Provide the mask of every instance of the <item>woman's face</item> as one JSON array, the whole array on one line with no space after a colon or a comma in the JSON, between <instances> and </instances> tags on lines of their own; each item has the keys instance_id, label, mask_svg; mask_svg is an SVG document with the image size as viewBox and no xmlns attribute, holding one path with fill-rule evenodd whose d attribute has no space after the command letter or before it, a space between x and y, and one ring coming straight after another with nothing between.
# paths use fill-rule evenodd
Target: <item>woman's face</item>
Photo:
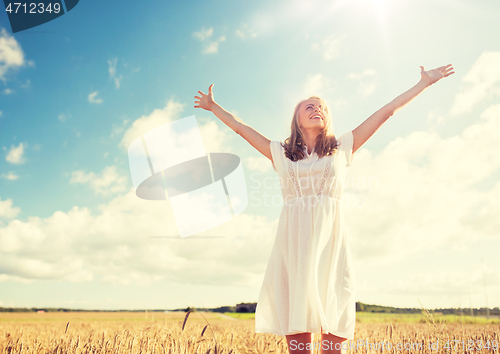
<instances>
[{"instance_id":1,"label":"woman's face","mask_svg":"<svg viewBox=\"0 0 500 354\"><path fill-rule=\"evenodd\" d=\"M317 130L322 131L324 128L326 123L325 120L327 116L326 107L322 106L325 105L319 99L313 98L305 101L300 105L299 112L299 125L302 130Z\"/></svg>"}]
</instances>

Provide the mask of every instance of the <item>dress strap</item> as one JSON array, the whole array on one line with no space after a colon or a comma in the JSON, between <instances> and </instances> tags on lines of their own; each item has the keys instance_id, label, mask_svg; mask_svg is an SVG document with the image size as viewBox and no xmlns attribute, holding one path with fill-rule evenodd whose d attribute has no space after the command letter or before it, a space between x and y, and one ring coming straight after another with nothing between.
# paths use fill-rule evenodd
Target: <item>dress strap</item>
<instances>
[{"instance_id":1,"label":"dress strap","mask_svg":"<svg viewBox=\"0 0 500 354\"><path fill-rule=\"evenodd\" d=\"M331 158L328 158L327 161L325 170L321 186L319 191L317 195L321 195L322 192L327 179L328 179L330 172L331 162Z\"/></svg>"},{"instance_id":2,"label":"dress strap","mask_svg":"<svg viewBox=\"0 0 500 354\"><path fill-rule=\"evenodd\" d=\"M288 163L288 169L289 175L293 182L295 186L295 191L297 195L297 197L302 197L301 189L299 184L298 183L296 178L292 167L292 163L290 159L287 159Z\"/></svg>"}]
</instances>

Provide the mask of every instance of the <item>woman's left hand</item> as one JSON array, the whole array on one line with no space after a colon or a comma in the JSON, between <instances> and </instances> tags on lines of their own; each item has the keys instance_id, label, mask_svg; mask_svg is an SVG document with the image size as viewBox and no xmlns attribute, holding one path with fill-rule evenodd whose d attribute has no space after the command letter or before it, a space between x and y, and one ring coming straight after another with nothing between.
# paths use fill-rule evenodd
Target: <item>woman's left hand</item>
<instances>
[{"instance_id":1,"label":"woman's left hand","mask_svg":"<svg viewBox=\"0 0 500 354\"><path fill-rule=\"evenodd\" d=\"M423 66L420 66L421 70L421 81L425 82L429 86L433 84L441 79L450 75L454 73L453 69L452 64L447 64L449 65L438 67L438 68L426 71L425 70Z\"/></svg>"}]
</instances>

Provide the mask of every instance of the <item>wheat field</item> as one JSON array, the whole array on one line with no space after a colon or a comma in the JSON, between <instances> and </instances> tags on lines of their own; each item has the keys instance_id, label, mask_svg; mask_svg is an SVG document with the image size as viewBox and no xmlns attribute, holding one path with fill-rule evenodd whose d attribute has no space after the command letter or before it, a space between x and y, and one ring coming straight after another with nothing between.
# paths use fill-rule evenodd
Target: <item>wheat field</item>
<instances>
[{"instance_id":1,"label":"wheat field","mask_svg":"<svg viewBox=\"0 0 500 354\"><path fill-rule=\"evenodd\" d=\"M41 314L35 313L0 313L0 354L27 353L129 353L208 353L219 354L289 353L285 337L254 332L255 319L231 319L227 316L210 312L197 312L177 312L164 313L124 312L49 312ZM428 323L375 323L357 322L356 327L355 339L344 343L346 353L499 353L498 345L500 328L499 324L485 324L441 323L435 321L430 314ZM318 353L321 345L319 334L314 334L314 353ZM490 349L479 348L479 341L485 344L490 342Z\"/></svg>"}]
</instances>

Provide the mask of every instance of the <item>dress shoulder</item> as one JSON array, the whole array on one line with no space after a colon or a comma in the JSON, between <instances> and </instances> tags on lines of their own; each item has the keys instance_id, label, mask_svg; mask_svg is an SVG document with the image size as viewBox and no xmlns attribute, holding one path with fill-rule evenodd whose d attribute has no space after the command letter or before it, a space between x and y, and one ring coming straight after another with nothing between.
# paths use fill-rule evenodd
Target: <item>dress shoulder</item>
<instances>
[{"instance_id":1,"label":"dress shoulder","mask_svg":"<svg viewBox=\"0 0 500 354\"><path fill-rule=\"evenodd\" d=\"M281 145L281 142L273 140L270 143L270 147L272 158L272 166L274 170L275 171L279 173L284 170L286 162L285 161L286 158L284 154L284 149Z\"/></svg>"},{"instance_id":2,"label":"dress shoulder","mask_svg":"<svg viewBox=\"0 0 500 354\"><path fill-rule=\"evenodd\" d=\"M345 167L348 167L352 165L353 156L352 152L353 146L353 133L352 131L348 131L341 136L337 139L339 143L338 150L338 152L342 152L340 157L346 162Z\"/></svg>"}]
</instances>

